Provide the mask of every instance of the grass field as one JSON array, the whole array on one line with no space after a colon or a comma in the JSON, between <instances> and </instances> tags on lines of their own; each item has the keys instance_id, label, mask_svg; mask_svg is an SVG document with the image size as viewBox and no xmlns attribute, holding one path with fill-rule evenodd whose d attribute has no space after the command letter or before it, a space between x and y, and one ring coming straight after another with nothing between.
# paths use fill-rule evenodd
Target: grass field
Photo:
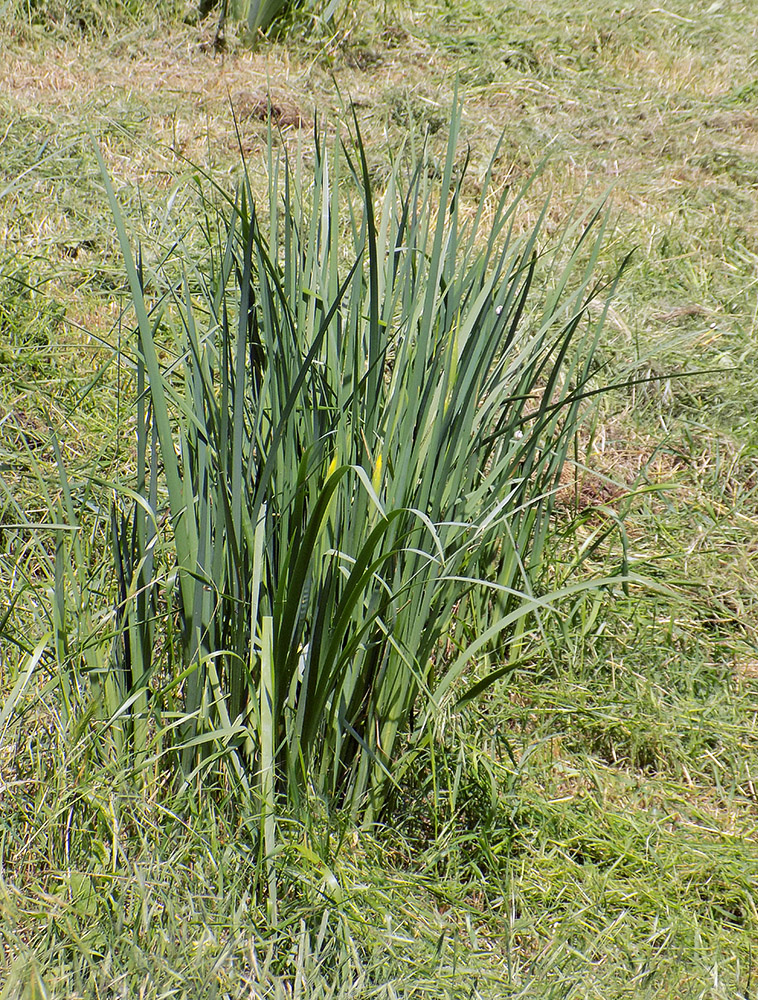
<instances>
[{"instance_id":1,"label":"grass field","mask_svg":"<svg viewBox=\"0 0 758 1000\"><path fill-rule=\"evenodd\" d=\"M0 999L26 997L579 998L750 998L758 985L758 272L758 23L748 0L645 5L494 2L349 4L331 28L296 19L286 36L249 46L231 23L222 49L213 46L216 23L186 24L178 5L131 13L127 3L6 3L0 44L0 705L0 770ZM548 550L556 583L580 573L610 574L626 561L657 587L612 588L563 605L544 622L546 641L478 701L439 720L431 738L408 759L382 824L364 831L314 801L298 822L281 818L279 918L273 922L261 884L254 816L227 809L222 791L176 795L157 774L139 786L107 751L107 738L91 719L68 716L53 670L43 664L19 696L18 681L47 628L47 590L38 565L51 542L27 526L47 521L56 471L48 430L54 427L69 474L127 475L135 450L118 355L127 278L93 142L101 149L129 229L151 270L181 232L190 250L200 245L201 192L232 190L246 158L253 188L263 190L268 109L290 156L312 162L314 125L333 129L352 101L378 191L404 141L423 151L430 175L441 168L456 88L463 102L461 149L472 161L461 199L471 211L500 138L489 201L542 167L522 203L517 224L529 231L549 194L546 243L568 217L610 193L614 223L598 266L606 277L634 250L608 313L599 359L603 382L619 387L596 398L559 500Z\"/></svg>"}]
</instances>

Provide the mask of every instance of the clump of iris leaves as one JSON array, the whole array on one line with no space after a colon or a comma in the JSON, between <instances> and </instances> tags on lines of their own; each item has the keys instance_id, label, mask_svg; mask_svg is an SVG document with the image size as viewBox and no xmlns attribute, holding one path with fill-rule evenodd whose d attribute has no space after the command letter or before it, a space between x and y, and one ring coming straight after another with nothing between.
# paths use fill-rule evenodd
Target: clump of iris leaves
<instances>
[{"instance_id":1,"label":"clump of iris leaves","mask_svg":"<svg viewBox=\"0 0 758 1000\"><path fill-rule=\"evenodd\" d=\"M525 193L491 191L491 166L474 210L462 198L468 167L459 154L460 109L455 107L445 159L437 172L399 155L382 193L376 195L361 137L317 136L312 162L292 168L270 135L267 162L268 194L256 206L247 174L232 197L216 189L200 222L204 252L177 239L172 252L150 268L132 243L102 161L128 277L134 333L121 358L132 375L133 477L127 484L70 476L55 440L59 486L52 508L54 545L39 544L38 557L48 569L51 628L29 655L2 713L5 725L39 665L52 663L63 709L82 729L98 720L114 756L137 779L158 771L185 788L219 787L254 808L274 902L277 815L297 813L313 795L361 823L378 819L398 773L398 760L427 732L442 709L463 705L506 677L544 630L544 618L564 601L623 578L555 578L546 544L561 476L594 386L595 354L612 285L594 278L608 214L602 206L543 237L546 206L530 230L520 225Z\"/></svg>"}]
</instances>

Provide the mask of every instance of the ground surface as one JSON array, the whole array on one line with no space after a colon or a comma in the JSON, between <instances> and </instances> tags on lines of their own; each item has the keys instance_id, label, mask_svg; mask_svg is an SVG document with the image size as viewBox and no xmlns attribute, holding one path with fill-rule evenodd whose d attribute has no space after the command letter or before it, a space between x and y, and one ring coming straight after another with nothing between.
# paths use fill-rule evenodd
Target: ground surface
<instances>
[{"instance_id":1,"label":"ground surface","mask_svg":"<svg viewBox=\"0 0 758 1000\"><path fill-rule=\"evenodd\" d=\"M28 474L51 420L72 466L97 454L105 467L114 460L115 339L125 277L91 141L99 142L131 226L153 258L196 213L198 167L231 189L244 151L254 173L266 141L268 104L290 150L308 150L314 122L333 128L353 100L378 186L387 172L388 152L413 137L432 160L443 146L457 78L473 165L465 195L471 200L500 137L494 189L519 184L548 156L525 202L522 224L528 227L548 192L554 221L612 189L617 226L602 263L607 273L636 246L609 317L604 355L611 381L654 378L603 399L587 463L608 478L583 480L559 525L573 546L610 510L624 515L633 565L670 587L670 594L636 593L604 603L596 620L585 607L555 639L552 659L535 661L453 728L439 752L454 808L430 806L424 781L399 803L393 826L375 837L313 825L281 862L293 888L278 935L264 931L263 902L252 898L244 822L232 829L209 807L180 821L159 801L136 798L89 748L66 737L54 704L38 702L35 727L9 720L0 757L0 996L236 996L749 997L756 990L758 930L758 586L758 20L750 2L588 4L471 2L456 6L431 0L423 5L355 5L332 32L295 25L288 39L246 47L230 27L224 52L213 49L213 24L95 17L84 3L84 30L61 15L31 25L25 5L0 30L0 470L18 502L40 503ZM5 642L0 650L3 697L16 680L22 658ZM1 616L15 581L0 582Z\"/></svg>"}]
</instances>

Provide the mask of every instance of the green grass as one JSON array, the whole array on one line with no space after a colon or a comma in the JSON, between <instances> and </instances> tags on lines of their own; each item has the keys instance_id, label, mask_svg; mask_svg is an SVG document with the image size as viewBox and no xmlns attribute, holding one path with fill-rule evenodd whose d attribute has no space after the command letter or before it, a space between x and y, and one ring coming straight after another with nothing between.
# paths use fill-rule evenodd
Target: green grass
<instances>
[{"instance_id":1,"label":"green grass","mask_svg":"<svg viewBox=\"0 0 758 1000\"><path fill-rule=\"evenodd\" d=\"M622 487L585 473L565 491L551 548L557 578L583 543L621 509L637 569L673 587L677 597L618 595L566 605L549 624L550 649L457 720L438 721L437 740L414 748L385 828L361 833L313 800L306 822L283 839L279 927L272 931L255 878L259 863L253 817L229 821L222 794L175 800L155 777L152 797L137 792L109 762L98 726L72 731L46 674L28 687L25 719L10 718L0 748L2 850L0 988L9 996L165 995L300 996L748 997L755 985L756 753L756 407L755 156L750 132L757 105L749 4L630 6L622 13L598 2L582 10L556 0L543 6L476 4L353 9L326 36L301 30L248 56L229 29L225 62L197 50L205 36L177 21L146 24L110 14L106 34L63 25L41 34L24 15L3 24L3 109L11 130L0 148L3 241L0 367L1 472L26 515L46 510L34 470L56 473L46 434L51 419L73 477L98 457L103 477L135 468L130 434L113 425L119 368L106 344L116 342L124 279L110 213L85 131L91 126L101 144L130 228L147 246L170 245L166 233L188 229L199 204L184 154L231 190L239 164L228 99L238 108L242 146L255 163L267 141L256 103L270 80L287 146L309 151L309 131L291 123L337 107L331 77L356 101L375 185L390 173L385 151L413 130L428 129L430 166L446 147L453 74L459 71L466 105L461 129L473 155L465 204L478 197L478 176L504 127L507 135L492 185L518 184L550 148L551 159L525 204L525 230L548 189L553 194L546 232L613 184L619 223L601 264L610 275L631 247L638 247L611 310L602 349L609 376L666 376L604 399L581 461ZM18 647L1 642L0 673L4 704L28 655L49 626L35 591L40 556L14 509L2 501L2 608L13 595ZM588 555L585 567L600 574L618 567L619 548L605 541ZM719 370L687 379L668 378L684 367Z\"/></svg>"}]
</instances>

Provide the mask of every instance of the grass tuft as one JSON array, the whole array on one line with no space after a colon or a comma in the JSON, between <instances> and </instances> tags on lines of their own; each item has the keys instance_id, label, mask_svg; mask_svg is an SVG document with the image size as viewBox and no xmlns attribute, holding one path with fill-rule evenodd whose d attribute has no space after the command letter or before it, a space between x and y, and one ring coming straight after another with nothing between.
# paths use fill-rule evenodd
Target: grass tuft
<instances>
[{"instance_id":1,"label":"grass tuft","mask_svg":"<svg viewBox=\"0 0 758 1000\"><path fill-rule=\"evenodd\" d=\"M184 261L182 279L148 278L141 257L133 259L112 187L107 183L126 259L139 335L135 366L138 392L136 505L113 509L112 530L119 595L115 660L94 670L106 717L117 718L136 760L153 759L147 723L152 716L162 752L180 753L185 780L205 782L221 763L244 795L258 794L266 814L282 794L294 808L307 788L375 818L392 771L395 741L446 699L474 655L503 637L512 655L553 602L544 589L543 545L567 450L577 431L581 403L591 378L603 311L591 318L587 306L599 293L592 276L605 223L601 209L568 225L547 249L538 246L539 225L521 240L513 232L520 199L502 198L486 231L479 234L485 200L471 219L458 215L465 165L458 160L456 111L444 164L437 179L418 164L406 176L399 160L382 201L375 205L363 143L331 153L317 140L313 175L279 162L269 141L269 194L262 225L246 182L217 230L208 216L206 262ZM479 633L469 642L454 624L462 610L479 622ZM506 665L458 696L468 701L505 672ZM168 549L159 526L164 504L171 521ZM153 677L171 678L155 690Z\"/></svg>"}]
</instances>

